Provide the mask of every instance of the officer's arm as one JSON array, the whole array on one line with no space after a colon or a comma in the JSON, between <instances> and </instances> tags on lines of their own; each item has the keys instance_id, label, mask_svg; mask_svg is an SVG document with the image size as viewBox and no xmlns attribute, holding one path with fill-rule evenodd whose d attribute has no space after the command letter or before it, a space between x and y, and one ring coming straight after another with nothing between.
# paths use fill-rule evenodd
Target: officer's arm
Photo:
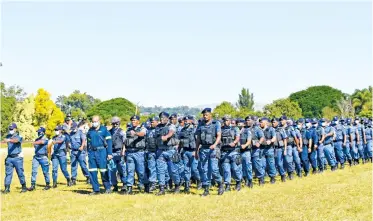
<instances>
[{"instance_id":1,"label":"officer's arm","mask_svg":"<svg viewBox=\"0 0 373 221\"><path fill-rule=\"evenodd\" d=\"M166 138L167 139L171 137L175 134L175 131L171 130L169 130L169 132L166 136L165 134Z\"/></svg>"},{"instance_id":2,"label":"officer's arm","mask_svg":"<svg viewBox=\"0 0 373 221\"><path fill-rule=\"evenodd\" d=\"M58 140L53 140L53 144L60 144L64 142L65 142L66 138L65 136L61 137L64 139Z\"/></svg>"},{"instance_id":3,"label":"officer's arm","mask_svg":"<svg viewBox=\"0 0 373 221\"><path fill-rule=\"evenodd\" d=\"M221 132L217 132L217 135L215 143L212 145L217 146L221 140Z\"/></svg>"},{"instance_id":4,"label":"officer's arm","mask_svg":"<svg viewBox=\"0 0 373 221\"><path fill-rule=\"evenodd\" d=\"M112 140L111 135L106 129L106 133L104 134L106 134L105 138L107 143L107 155L112 155Z\"/></svg>"},{"instance_id":5,"label":"officer's arm","mask_svg":"<svg viewBox=\"0 0 373 221\"><path fill-rule=\"evenodd\" d=\"M235 130L235 140L232 142L236 145L237 145L240 139L240 135L238 130L239 129Z\"/></svg>"},{"instance_id":6,"label":"officer's arm","mask_svg":"<svg viewBox=\"0 0 373 221\"><path fill-rule=\"evenodd\" d=\"M356 134L357 142L360 142L360 138L357 128L355 134Z\"/></svg>"},{"instance_id":7,"label":"officer's arm","mask_svg":"<svg viewBox=\"0 0 373 221\"><path fill-rule=\"evenodd\" d=\"M249 131L247 141L244 145L247 147L249 147L252 141L251 133Z\"/></svg>"},{"instance_id":8,"label":"officer's arm","mask_svg":"<svg viewBox=\"0 0 373 221\"><path fill-rule=\"evenodd\" d=\"M366 129L362 128L363 138L364 143L366 143L366 137L365 130Z\"/></svg>"},{"instance_id":9,"label":"officer's arm","mask_svg":"<svg viewBox=\"0 0 373 221\"><path fill-rule=\"evenodd\" d=\"M196 134L196 145L197 153L199 151L201 140L200 139L200 135L198 134Z\"/></svg>"},{"instance_id":10,"label":"officer's arm","mask_svg":"<svg viewBox=\"0 0 373 221\"><path fill-rule=\"evenodd\" d=\"M287 142L288 136L287 136L285 131L283 129L283 136L284 140L283 138L284 142L284 149L286 152L287 146Z\"/></svg>"},{"instance_id":11,"label":"officer's arm","mask_svg":"<svg viewBox=\"0 0 373 221\"><path fill-rule=\"evenodd\" d=\"M146 130L144 129L140 130L142 131L136 132L135 131L135 135L140 137L144 137L146 134Z\"/></svg>"},{"instance_id":12,"label":"officer's arm","mask_svg":"<svg viewBox=\"0 0 373 221\"><path fill-rule=\"evenodd\" d=\"M353 139L353 135L352 137L353 133L352 131L349 131L350 135L350 141L352 145Z\"/></svg>"},{"instance_id":13,"label":"officer's arm","mask_svg":"<svg viewBox=\"0 0 373 221\"><path fill-rule=\"evenodd\" d=\"M325 139L326 135L324 131L322 129L322 133L320 143L323 143Z\"/></svg>"},{"instance_id":14,"label":"officer's arm","mask_svg":"<svg viewBox=\"0 0 373 221\"><path fill-rule=\"evenodd\" d=\"M46 140L42 139L38 140L32 143L35 145L45 144Z\"/></svg>"},{"instance_id":15,"label":"officer's arm","mask_svg":"<svg viewBox=\"0 0 373 221\"><path fill-rule=\"evenodd\" d=\"M297 147L300 147L300 140L297 135L298 135L296 131L292 131L291 134L293 136Z\"/></svg>"},{"instance_id":16,"label":"officer's arm","mask_svg":"<svg viewBox=\"0 0 373 221\"><path fill-rule=\"evenodd\" d=\"M83 149L87 142L86 135L85 134L81 132L81 141L82 143L80 148L78 149Z\"/></svg>"},{"instance_id":17,"label":"officer's arm","mask_svg":"<svg viewBox=\"0 0 373 221\"><path fill-rule=\"evenodd\" d=\"M22 141L22 138L19 136L15 136L14 138L8 139L8 142L14 143L18 143Z\"/></svg>"},{"instance_id":18,"label":"officer's arm","mask_svg":"<svg viewBox=\"0 0 373 221\"><path fill-rule=\"evenodd\" d=\"M276 142L276 132L272 131L272 137L271 141L272 143Z\"/></svg>"}]
</instances>

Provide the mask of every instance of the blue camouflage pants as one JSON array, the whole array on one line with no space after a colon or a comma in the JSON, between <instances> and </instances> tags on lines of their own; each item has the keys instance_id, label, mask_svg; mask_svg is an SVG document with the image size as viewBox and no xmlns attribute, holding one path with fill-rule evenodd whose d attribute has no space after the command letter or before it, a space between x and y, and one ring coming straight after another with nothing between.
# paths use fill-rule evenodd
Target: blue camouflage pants
<instances>
[{"instance_id":1,"label":"blue camouflage pants","mask_svg":"<svg viewBox=\"0 0 373 221\"><path fill-rule=\"evenodd\" d=\"M50 184L49 165L49 161L47 156L34 156L32 162L32 169L31 184L36 184L36 179L39 165L41 166L42 170L45 180L46 184Z\"/></svg>"},{"instance_id":2,"label":"blue camouflage pants","mask_svg":"<svg viewBox=\"0 0 373 221\"><path fill-rule=\"evenodd\" d=\"M214 149L212 150L207 147L201 147L199 150L199 169L201 172L201 177L202 185L205 186L209 186L212 178L218 183L222 183L222 177L219 170L219 160L216 152L221 150Z\"/></svg>"},{"instance_id":3,"label":"blue camouflage pants","mask_svg":"<svg viewBox=\"0 0 373 221\"><path fill-rule=\"evenodd\" d=\"M13 171L14 167L16 171L21 185L25 184L26 183L25 180L23 162L23 158L21 157L17 157L13 158L7 157L5 160L5 179L4 184L7 186L11 184L13 173Z\"/></svg>"},{"instance_id":4,"label":"blue camouflage pants","mask_svg":"<svg viewBox=\"0 0 373 221\"><path fill-rule=\"evenodd\" d=\"M87 178L89 178L89 172L87 167L86 156L86 151L72 150L70 154L71 166L71 175L72 179L76 180L78 167L78 163L80 165L83 175Z\"/></svg>"},{"instance_id":5,"label":"blue camouflage pants","mask_svg":"<svg viewBox=\"0 0 373 221\"><path fill-rule=\"evenodd\" d=\"M242 179L242 160L240 154L235 150L231 150L233 151L222 151L221 154L222 169L223 169L224 182L225 184L229 184L231 183L232 171L233 173L233 178L235 179L236 183L241 181Z\"/></svg>"},{"instance_id":6,"label":"blue camouflage pants","mask_svg":"<svg viewBox=\"0 0 373 221\"><path fill-rule=\"evenodd\" d=\"M148 151L145 152L146 162L146 169L145 184L148 184L149 182L154 183L156 183L157 179L156 161L156 152Z\"/></svg>"},{"instance_id":7,"label":"blue camouflage pants","mask_svg":"<svg viewBox=\"0 0 373 221\"><path fill-rule=\"evenodd\" d=\"M366 157L367 159L372 158L372 150L373 152L372 147L372 140L367 140L366 146L364 147L366 147L365 151Z\"/></svg>"},{"instance_id":8,"label":"blue camouflage pants","mask_svg":"<svg viewBox=\"0 0 373 221\"><path fill-rule=\"evenodd\" d=\"M189 151L184 151L182 155L183 156L184 170L185 168L184 175L185 182L190 182L193 173L196 179L196 180L200 180L200 177L198 169L198 162L194 156L193 157L193 152L195 151L187 150Z\"/></svg>"},{"instance_id":9,"label":"blue camouflage pants","mask_svg":"<svg viewBox=\"0 0 373 221\"><path fill-rule=\"evenodd\" d=\"M349 142L348 143L347 141L345 146L343 146L343 151L346 159L348 160L352 160L351 150L351 146Z\"/></svg>"},{"instance_id":10,"label":"blue camouflage pants","mask_svg":"<svg viewBox=\"0 0 373 221\"><path fill-rule=\"evenodd\" d=\"M295 145L293 145L291 146L292 150L292 155L294 164L292 165L295 166L296 173L299 174L303 171L302 170L301 162L297 146ZM293 166L293 171L294 171L294 167Z\"/></svg>"},{"instance_id":11,"label":"blue camouflage pants","mask_svg":"<svg viewBox=\"0 0 373 221\"><path fill-rule=\"evenodd\" d=\"M324 166L325 155L324 152L324 148L323 144L319 144L319 146L317 148L317 164L319 168L320 171L323 171L325 169Z\"/></svg>"},{"instance_id":12,"label":"blue camouflage pants","mask_svg":"<svg viewBox=\"0 0 373 221\"><path fill-rule=\"evenodd\" d=\"M262 152L260 148L254 147L253 147L251 155L252 159L253 169L255 173L256 177L261 178L263 178L265 174L265 172L262 166L261 153Z\"/></svg>"},{"instance_id":13,"label":"blue camouflage pants","mask_svg":"<svg viewBox=\"0 0 373 221\"><path fill-rule=\"evenodd\" d=\"M282 147L278 147L274 149L275 157L275 164L276 168L280 175L281 176L285 175L286 172L284 168L284 148Z\"/></svg>"},{"instance_id":14,"label":"blue camouflage pants","mask_svg":"<svg viewBox=\"0 0 373 221\"><path fill-rule=\"evenodd\" d=\"M266 170L268 171L268 175L271 177L275 177L276 175L276 171L274 155L274 148L272 147L266 147L264 148L263 149L263 158L265 159L266 165Z\"/></svg>"},{"instance_id":15,"label":"blue camouflage pants","mask_svg":"<svg viewBox=\"0 0 373 221\"><path fill-rule=\"evenodd\" d=\"M364 150L363 140L359 140L361 141L357 142L358 154L358 158L363 159L365 159Z\"/></svg>"},{"instance_id":16,"label":"blue camouflage pants","mask_svg":"<svg viewBox=\"0 0 373 221\"><path fill-rule=\"evenodd\" d=\"M354 141L352 142L350 142L350 152L353 159L356 160L359 158L358 147L357 149L356 142Z\"/></svg>"},{"instance_id":17,"label":"blue camouflage pants","mask_svg":"<svg viewBox=\"0 0 373 221\"><path fill-rule=\"evenodd\" d=\"M58 174L58 168L60 165L60 168L63 174L66 179L70 179L70 176L67 170L67 159L65 154L61 151L58 153L56 153L52 154L51 161L52 159L52 176L53 182L57 182Z\"/></svg>"},{"instance_id":18,"label":"blue camouflage pants","mask_svg":"<svg viewBox=\"0 0 373 221\"><path fill-rule=\"evenodd\" d=\"M250 150L245 150L247 151L241 152L242 162L242 166L243 176L247 178L247 180L252 180L253 178L252 172L253 168L252 170L251 152Z\"/></svg>"},{"instance_id":19,"label":"blue camouflage pants","mask_svg":"<svg viewBox=\"0 0 373 221\"><path fill-rule=\"evenodd\" d=\"M308 151L308 145L303 145L301 154L301 158L303 167L303 169L307 174L310 170L310 157Z\"/></svg>"},{"instance_id":20,"label":"blue camouflage pants","mask_svg":"<svg viewBox=\"0 0 373 221\"><path fill-rule=\"evenodd\" d=\"M336 160L335 155L334 148L332 144L325 144L324 147L324 154L327 160L328 164L332 167L334 167L336 164Z\"/></svg>"},{"instance_id":21,"label":"blue camouflage pants","mask_svg":"<svg viewBox=\"0 0 373 221\"><path fill-rule=\"evenodd\" d=\"M139 182L139 186L143 186L145 181L145 152L143 151L138 151L134 152L126 152L127 172L126 186L133 186L135 178L135 172L136 172Z\"/></svg>"},{"instance_id":22,"label":"blue camouflage pants","mask_svg":"<svg viewBox=\"0 0 373 221\"><path fill-rule=\"evenodd\" d=\"M311 165L313 169L317 169L318 165L318 150L311 149L311 152L309 153L309 157Z\"/></svg>"},{"instance_id":23,"label":"blue camouflage pants","mask_svg":"<svg viewBox=\"0 0 373 221\"><path fill-rule=\"evenodd\" d=\"M175 149L165 150L158 149L156 154L157 156L156 164L158 181L160 186L165 186L166 180L166 171L169 171L168 172L171 177L171 178L176 185L180 185L180 179L178 167L176 166L176 162L172 162L172 157L176 154L176 150Z\"/></svg>"},{"instance_id":24,"label":"blue camouflage pants","mask_svg":"<svg viewBox=\"0 0 373 221\"><path fill-rule=\"evenodd\" d=\"M120 151L115 153L113 153L113 161L116 166L112 171L109 171L109 179L112 186L116 186L118 183L117 174L118 172L121 181L124 186L126 183L126 163L121 155Z\"/></svg>"},{"instance_id":25,"label":"blue camouflage pants","mask_svg":"<svg viewBox=\"0 0 373 221\"><path fill-rule=\"evenodd\" d=\"M339 164L344 164L345 162L345 158L343 150L343 142L341 141L335 141L334 144L334 149L336 154L336 158L337 162L341 163Z\"/></svg>"},{"instance_id":26,"label":"blue camouflage pants","mask_svg":"<svg viewBox=\"0 0 373 221\"><path fill-rule=\"evenodd\" d=\"M102 181L104 186L107 191L111 188L109 178L107 167L107 153L106 148L102 148L104 149L93 150L89 150L88 153L88 160L90 176L91 181L93 190L95 192L99 192L98 171L100 171Z\"/></svg>"},{"instance_id":27,"label":"blue camouflage pants","mask_svg":"<svg viewBox=\"0 0 373 221\"><path fill-rule=\"evenodd\" d=\"M286 154L287 155L283 156L284 162L284 168L288 173L292 173L294 172L293 155L293 149L291 145L288 145L287 147Z\"/></svg>"}]
</instances>

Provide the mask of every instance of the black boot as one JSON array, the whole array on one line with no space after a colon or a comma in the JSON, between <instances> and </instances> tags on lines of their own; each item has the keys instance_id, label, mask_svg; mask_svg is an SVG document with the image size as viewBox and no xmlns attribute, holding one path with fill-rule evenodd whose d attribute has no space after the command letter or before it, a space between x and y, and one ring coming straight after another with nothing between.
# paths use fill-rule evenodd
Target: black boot
<instances>
[{"instance_id":1,"label":"black boot","mask_svg":"<svg viewBox=\"0 0 373 221\"><path fill-rule=\"evenodd\" d=\"M71 179L71 184L72 186L76 185L76 180L75 179Z\"/></svg>"},{"instance_id":2,"label":"black boot","mask_svg":"<svg viewBox=\"0 0 373 221\"><path fill-rule=\"evenodd\" d=\"M149 183L147 184L145 184L145 193L149 193Z\"/></svg>"},{"instance_id":3,"label":"black boot","mask_svg":"<svg viewBox=\"0 0 373 221\"><path fill-rule=\"evenodd\" d=\"M241 189L241 182L237 182L235 187L236 191L240 191Z\"/></svg>"},{"instance_id":4,"label":"black boot","mask_svg":"<svg viewBox=\"0 0 373 221\"><path fill-rule=\"evenodd\" d=\"M185 186L184 191L186 194L190 194L190 183L189 182L185 182Z\"/></svg>"},{"instance_id":5,"label":"black boot","mask_svg":"<svg viewBox=\"0 0 373 221\"><path fill-rule=\"evenodd\" d=\"M333 166L331 167L331 171L335 171L337 168L336 164L335 166Z\"/></svg>"},{"instance_id":6,"label":"black boot","mask_svg":"<svg viewBox=\"0 0 373 221\"><path fill-rule=\"evenodd\" d=\"M149 192L151 192L155 190L156 190L156 184L153 182L152 181L149 185Z\"/></svg>"},{"instance_id":7,"label":"black boot","mask_svg":"<svg viewBox=\"0 0 373 221\"><path fill-rule=\"evenodd\" d=\"M72 182L70 178L68 179L67 180L67 186L70 187L72 186Z\"/></svg>"},{"instance_id":8,"label":"black boot","mask_svg":"<svg viewBox=\"0 0 373 221\"><path fill-rule=\"evenodd\" d=\"M121 192L126 192L127 188L126 190L126 185L124 183L121 188Z\"/></svg>"},{"instance_id":9,"label":"black boot","mask_svg":"<svg viewBox=\"0 0 373 221\"><path fill-rule=\"evenodd\" d=\"M94 192L96 191L92 192L88 195L94 196L92 195L100 195L100 192L96 192Z\"/></svg>"},{"instance_id":10,"label":"black boot","mask_svg":"<svg viewBox=\"0 0 373 221\"><path fill-rule=\"evenodd\" d=\"M29 189L28 187L28 191L32 191L36 189L35 186L35 184L31 184L31 187Z\"/></svg>"},{"instance_id":11,"label":"black boot","mask_svg":"<svg viewBox=\"0 0 373 221\"><path fill-rule=\"evenodd\" d=\"M263 177L259 179L259 186L264 186L265 182L264 181L264 177Z\"/></svg>"},{"instance_id":12,"label":"black boot","mask_svg":"<svg viewBox=\"0 0 373 221\"><path fill-rule=\"evenodd\" d=\"M223 195L224 191L224 188L223 183L218 183L219 188L218 191L218 195Z\"/></svg>"},{"instance_id":13,"label":"black boot","mask_svg":"<svg viewBox=\"0 0 373 221\"><path fill-rule=\"evenodd\" d=\"M270 179L270 183L273 184L276 182L275 177L271 177ZM282 175L281 179L283 177ZM283 182L284 182L284 181L283 180Z\"/></svg>"},{"instance_id":14,"label":"black boot","mask_svg":"<svg viewBox=\"0 0 373 221\"><path fill-rule=\"evenodd\" d=\"M86 184L91 184L90 179L88 176L86 179Z\"/></svg>"},{"instance_id":15,"label":"black boot","mask_svg":"<svg viewBox=\"0 0 373 221\"><path fill-rule=\"evenodd\" d=\"M202 184L200 180L197 180L197 190L203 189L202 188Z\"/></svg>"},{"instance_id":16,"label":"black boot","mask_svg":"<svg viewBox=\"0 0 373 221\"><path fill-rule=\"evenodd\" d=\"M21 194L22 193L27 192L27 189L26 184L22 184Z\"/></svg>"},{"instance_id":17,"label":"black boot","mask_svg":"<svg viewBox=\"0 0 373 221\"><path fill-rule=\"evenodd\" d=\"M171 190L173 189L173 183L171 178L168 183L170 191Z\"/></svg>"},{"instance_id":18,"label":"black boot","mask_svg":"<svg viewBox=\"0 0 373 221\"><path fill-rule=\"evenodd\" d=\"M127 186L127 192L125 192L129 195L133 195L133 191L132 186Z\"/></svg>"},{"instance_id":19,"label":"black boot","mask_svg":"<svg viewBox=\"0 0 373 221\"><path fill-rule=\"evenodd\" d=\"M231 191L230 184L226 184L225 187L225 192L227 192Z\"/></svg>"},{"instance_id":20,"label":"black boot","mask_svg":"<svg viewBox=\"0 0 373 221\"><path fill-rule=\"evenodd\" d=\"M175 184L175 188L173 192L176 194L180 193L180 185L179 184Z\"/></svg>"},{"instance_id":21,"label":"black boot","mask_svg":"<svg viewBox=\"0 0 373 221\"><path fill-rule=\"evenodd\" d=\"M350 168L352 165L352 160L348 160Z\"/></svg>"},{"instance_id":22,"label":"black boot","mask_svg":"<svg viewBox=\"0 0 373 221\"><path fill-rule=\"evenodd\" d=\"M300 179L302 176L302 172L300 170L298 173L297 171L297 175Z\"/></svg>"},{"instance_id":23,"label":"black boot","mask_svg":"<svg viewBox=\"0 0 373 221\"><path fill-rule=\"evenodd\" d=\"M305 175L303 176L307 177L309 175L309 171L305 171Z\"/></svg>"},{"instance_id":24,"label":"black boot","mask_svg":"<svg viewBox=\"0 0 373 221\"><path fill-rule=\"evenodd\" d=\"M42 190L49 190L51 187L49 183L46 183L46 185L44 189Z\"/></svg>"},{"instance_id":25,"label":"black boot","mask_svg":"<svg viewBox=\"0 0 373 221\"><path fill-rule=\"evenodd\" d=\"M248 180L247 182L247 186L250 188L253 188L253 184L252 180Z\"/></svg>"},{"instance_id":26,"label":"black boot","mask_svg":"<svg viewBox=\"0 0 373 221\"><path fill-rule=\"evenodd\" d=\"M112 190L110 188L105 190L105 194L111 194L112 192Z\"/></svg>"},{"instance_id":27,"label":"black boot","mask_svg":"<svg viewBox=\"0 0 373 221\"><path fill-rule=\"evenodd\" d=\"M209 186L207 185L202 187L205 189L204 190L203 194L200 196L203 196L204 197L209 195Z\"/></svg>"},{"instance_id":28,"label":"black boot","mask_svg":"<svg viewBox=\"0 0 373 221\"><path fill-rule=\"evenodd\" d=\"M113 190L111 191L115 192L118 192L118 185L113 185Z\"/></svg>"},{"instance_id":29,"label":"black boot","mask_svg":"<svg viewBox=\"0 0 373 221\"><path fill-rule=\"evenodd\" d=\"M53 188L57 188L57 182L53 182Z\"/></svg>"},{"instance_id":30,"label":"black boot","mask_svg":"<svg viewBox=\"0 0 373 221\"><path fill-rule=\"evenodd\" d=\"M10 193L10 185L6 185L4 190L3 193L3 194L7 194Z\"/></svg>"},{"instance_id":31,"label":"black boot","mask_svg":"<svg viewBox=\"0 0 373 221\"><path fill-rule=\"evenodd\" d=\"M312 173L312 174L316 174L317 172L316 168L313 168Z\"/></svg>"},{"instance_id":32,"label":"black boot","mask_svg":"<svg viewBox=\"0 0 373 221\"><path fill-rule=\"evenodd\" d=\"M289 180L293 180L293 173L290 173L288 174Z\"/></svg>"},{"instance_id":33,"label":"black boot","mask_svg":"<svg viewBox=\"0 0 373 221\"><path fill-rule=\"evenodd\" d=\"M366 161L364 157L362 160L362 164L365 164Z\"/></svg>"},{"instance_id":34,"label":"black boot","mask_svg":"<svg viewBox=\"0 0 373 221\"><path fill-rule=\"evenodd\" d=\"M156 194L158 196L165 195L165 187L164 186L160 186L159 192Z\"/></svg>"},{"instance_id":35,"label":"black boot","mask_svg":"<svg viewBox=\"0 0 373 221\"><path fill-rule=\"evenodd\" d=\"M344 169L345 165L344 167L344 163L342 163L340 169Z\"/></svg>"}]
</instances>

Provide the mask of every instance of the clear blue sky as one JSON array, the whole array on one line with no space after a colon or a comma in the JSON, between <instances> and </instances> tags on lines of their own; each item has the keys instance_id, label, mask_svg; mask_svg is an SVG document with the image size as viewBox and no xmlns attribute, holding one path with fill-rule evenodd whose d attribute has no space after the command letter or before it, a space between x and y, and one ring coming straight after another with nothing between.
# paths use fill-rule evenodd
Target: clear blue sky
<instances>
[{"instance_id":1,"label":"clear blue sky","mask_svg":"<svg viewBox=\"0 0 373 221\"><path fill-rule=\"evenodd\" d=\"M355 88L367 87L372 81L372 7L370 2L312 3L280 2L237 2L173 3L167 2L151 3L147 2L85 3L22 3L10 2L2 4L2 57L1 80L8 84L19 84L29 93L35 93L40 86L51 92L53 99L62 94L69 95L75 88L101 99L124 97L136 103L147 106L159 105L168 106L186 105L190 106L220 102L224 100L235 102L242 87L248 87L254 93L256 103L267 103L313 85L329 85L351 94Z\"/></svg>"}]
</instances>

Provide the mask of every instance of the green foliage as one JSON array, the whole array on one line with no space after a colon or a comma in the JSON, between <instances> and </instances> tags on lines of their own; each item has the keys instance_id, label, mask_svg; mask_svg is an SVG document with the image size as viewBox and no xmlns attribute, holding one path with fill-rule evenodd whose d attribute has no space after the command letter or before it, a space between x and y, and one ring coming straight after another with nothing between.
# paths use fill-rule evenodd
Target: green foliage
<instances>
[{"instance_id":1,"label":"green foliage","mask_svg":"<svg viewBox=\"0 0 373 221\"><path fill-rule=\"evenodd\" d=\"M190 107L186 106L170 107L155 106L153 107L140 107L140 113L145 114L143 113L150 114L154 114L158 115L160 112L164 111L170 113L170 114L175 113L181 114L184 115L192 115L197 116L201 111L201 109L197 108Z\"/></svg>"},{"instance_id":2,"label":"green foliage","mask_svg":"<svg viewBox=\"0 0 373 221\"><path fill-rule=\"evenodd\" d=\"M351 100L349 96L346 96L346 98L342 98L337 101L336 103L338 115L344 117L354 117L355 115L355 108L354 110L353 105Z\"/></svg>"},{"instance_id":3,"label":"green foliage","mask_svg":"<svg viewBox=\"0 0 373 221\"><path fill-rule=\"evenodd\" d=\"M34 126L32 125L33 121L33 117L35 112L34 103L35 103L35 99L33 95L31 95L28 97L22 102L17 103L16 107L13 114L13 120L17 125L19 133L22 135L23 139L28 141L33 140L37 137L36 131Z\"/></svg>"},{"instance_id":4,"label":"green foliage","mask_svg":"<svg viewBox=\"0 0 373 221\"><path fill-rule=\"evenodd\" d=\"M322 109L327 106L334 108L336 108L336 102L342 98L344 94L340 90L333 88L329 86L313 86L301 91L291 94L289 98L292 101L298 102L299 105L302 110L304 117L322 117Z\"/></svg>"},{"instance_id":5,"label":"green foliage","mask_svg":"<svg viewBox=\"0 0 373 221\"><path fill-rule=\"evenodd\" d=\"M54 104L52 112L47 122L46 129L46 134L48 137L52 137L53 135L54 130L57 125L61 125L64 121L64 115L62 111L55 105Z\"/></svg>"},{"instance_id":6,"label":"green foliage","mask_svg":"<svg viewBox=\"0 0 373 221\"><path fill-rule=\"evenodd\" d=\"M87 117L91 118L91 117L95 115L99 115L101 119L102 123L104 123L108 124L113 116L117 116L121 118L121 120L122 124L129 121L130 117L135 114L136 109L135 105L126 99L124 98L115 98L105 101L104 101L92 107L87 113Z\"/></svg>"},{"instance_id":7,"label":"green foliage","mask_svg":"<svg viewBox=\"0 0 373 221\"><path fill-rule=\"evenodd\" d=\"M212 113L214 118L221 118L225 115L229 115L229 116L233 117L237 115L237 111L233 105L230 102L224 101L222 103L215 107L215 108Z\"/></svg>"},{"instance_id":8,"label":"green foliage","mask_svg":"<svg viewBox=\"0 0 373 221\"><path fill-rule=\"evenodd\" d=\"M329 120L333 118L334 116L338 116L339 115L338 112L333 109L334 108L328 107L324 107L322 110L322 114L323 118L329 119Z\"/></svg>"},{"instance_id":9,"label":"green foliage","mask_svg":"<svg viewBox=\"0 0 373 221\"><path fill-rule=\"evenodd\" d=\"M352 102L352 104L355 110L356 115L358 115L362 117L371 117L372 115L372 86L367 87L369 88L365 88L361 90L357 89L355 91L351 96Z\"/></svg>"},{"instance_id":10,"label":"green foliage","mask_svg":"<svg viewBox=\"0 0 373 221\"><path fill-rule=\"evenodd\" d=\"M279 117L284 114L288 117L292 118L297 119L302 117L302 110L299 106L297 102L293 102L289 99L288 98L286 99L279 99L272 102L271 104L265 105L264 110L264 114L269 117Z\"/></svg>"},{"instance_id":11,"label":"green foliage","mask_svg":"<svg viewBox=\"0 0 373 221\"><path fill-rule=\"evenodd\" d=\"M254 111L254 96L252 92L251 94L248 88L242 88L241 93L240 95L239 93L239 97L238 101L236 105L239 109L245 109L249 111Z\"/></svg>"}]
</instances>

